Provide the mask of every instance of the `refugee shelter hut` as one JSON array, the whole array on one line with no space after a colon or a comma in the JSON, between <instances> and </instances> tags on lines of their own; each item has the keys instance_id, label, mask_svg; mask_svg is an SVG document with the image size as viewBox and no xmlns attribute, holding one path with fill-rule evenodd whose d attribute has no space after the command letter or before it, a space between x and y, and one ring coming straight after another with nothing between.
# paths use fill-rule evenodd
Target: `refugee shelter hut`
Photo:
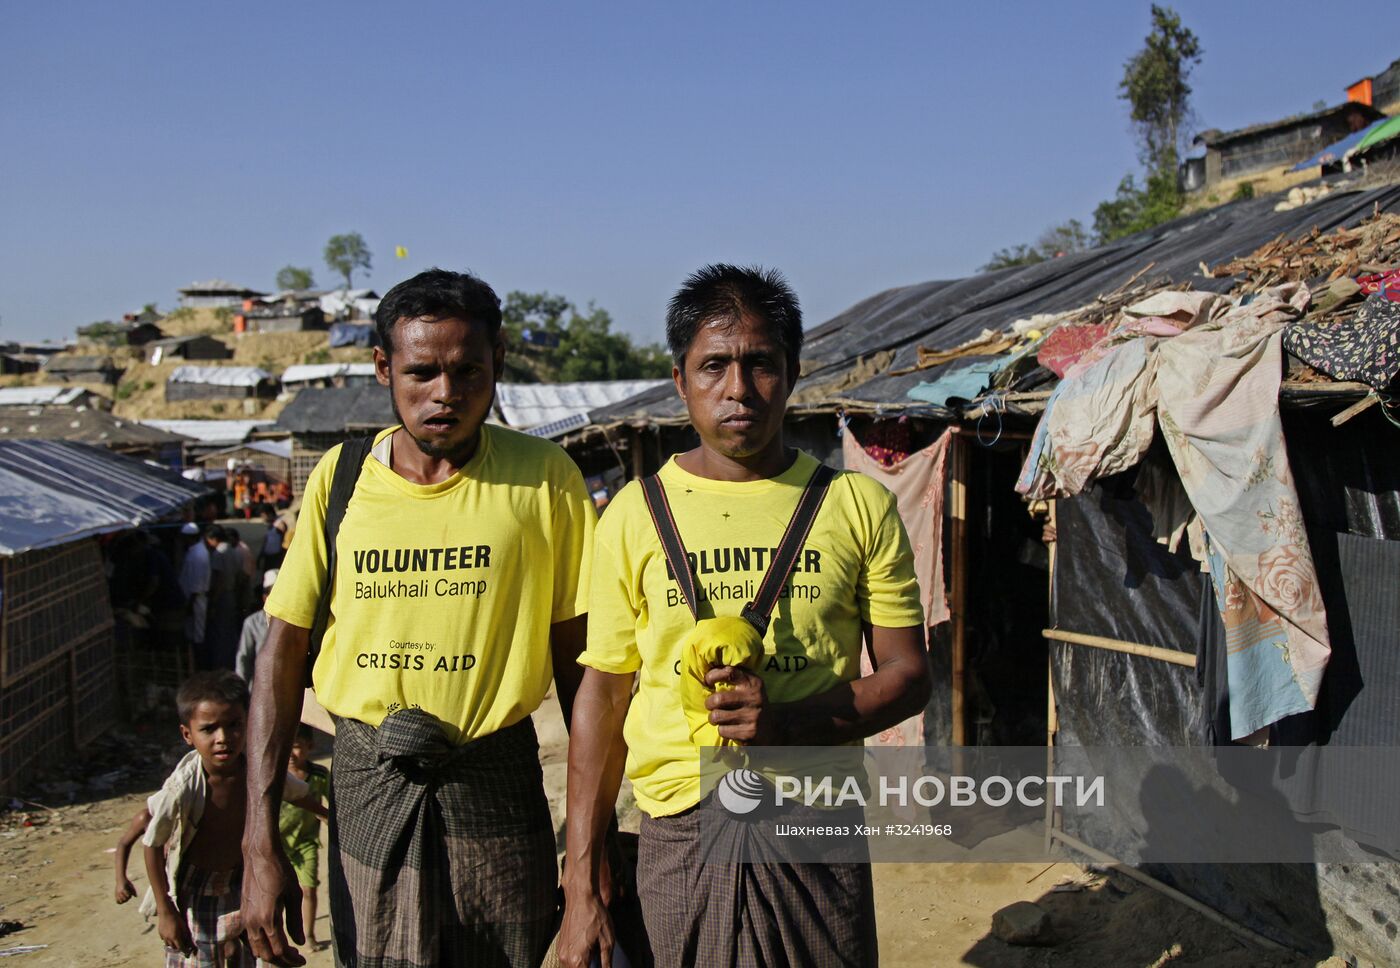
<instances>
[{"instance_id":1,"label":"refugee shelter hut","mask_svg":"<svg viewBox=\"0 0 1400 968\"><path fill-rule=\"evenodd\" d=\"M149 319L137 314L129 314L120 322L103 321L76 328L77 335L84 340L114 346L128 346L139 347L158 339L163 338L164 334L155 323L154 319Z\"/></svg>"},{"instance_id":2,"label":"refugee shelter hut","mask_svg":"<svg viewBox=\"0 0 1400 968\"><path fill-rule=\"evenodd\" d=\"M280 377L283 391L292 393L311 388L361 386L377 383L373 362L355 363L295 364L286 368Z\"/></svg>"},{"instance_id":3,"label":"refugee shelter hut","mask_svg":"<svg viewBox=\"0 0 1400 968\"><path fill-rule=\"evenodd\" d=\"M294 493L301 494L311 471L324 453L332 447L354 436L361 436L396 424L389 389L376 383L366 385L306 389L299 392L278 416L277 427L290 435L293 441L292 464L292 484Z\"/></svg>"},{"instance_id":4,"label":"refugee shelter hut","mask_svg":"<svg viewBox=\"0 0 1400 968\"><path fill-rule=\"evenodd\" d=\"M112 686L119 681L113 615L98 537L139 528L177 517L203 490L151 466L89 445L49 440L0 440L0 613L0 794L14 795L32 772L55 762L108 728L117 718L123 693Z\"/></svg>"},{"instance_id":5,"label":"refugee shelter hut","mask_svg":"<svg viewBox=\"0 0 1400 968\"><path fill-rule=\"evenodd\" d=\"M119 367L108 356L76 355L55 355L48 358L42 367L43 371L49 378L60 382L73 383L93 383L115 385L119 380L123 369Z\"/></svg>"},{"instance_id":6,"label":"refugee shelter hut","mask_svg":"<svg viewBox=\"0 0 1400 968\"><path fill-rule=\"evenodd\" d=\"M136 459L147 460L174 467L180 466L187 438L134 421L117 418L107 411L84 406L52 405L26 408L0 406L0 440L63 440L95 445Z\"/></svg>"},{"instance_id":7,"label":"refugee shelter hut","mask_svg":"<svg viewBox=\"0 0 1400 968\"><path fill-rule=\"evenodd\" d=\"M251 440L235 446L210 451L197 457L194 462L209 471L223 473L230 469L255 471L264 478L270 478L291 483L292 439L288 437L276 440Z\"/></svg>"},{"instance_id":8,"label":"refugee shelter hut","mask_svg":"<svg viewBox=\"0 0 1400 968\"><path fill-rule=\"evenodd\" d=\"M320 296L318 302L328 321L339 322L347 322L373 320L380 298L372 288L330 291Z\"/></svg>"},{"instance_id":9,"label":"refugee shelter hut","mask_svg":"<svg viewBox=\"0 0 1400 968\"><path fill-rule=\"evenodd\" d=\"M271 398L276 394L276 380L271 374L257 367L245 366L185 366L176 367L165 383L165 398L167 402L218 399L241 399L250 401Z\"/></svg>"},{"instance_id":10,"label":"refugee shelter hut","mask_svg":"<svg viewBox=\"0 0 1400 968\"><path fill-rule=\"evenodd\" d=\"M272 421L262 420L176 420L148 419L141 421L142 425L178 435L186 440L184 447L184 465L188 466L196 462L199 457L212 451L237 446L248 440L253 436L275 426Z\"/></svg>"},{"instance_id":11,"label":"refugee shelter hut","mask_svg":"<svg viewBox=\"0 0 1400 968\"><path fill-rule=\"evenodd\" d=\"M1340 105L1309 113L1227 132L1212 129L1198 134L1192 143L1205 146L1205 189L1220 182L1294 165L1328 145L1370 124L1383 115L1369 104L1349 101Z\"/></svg>"},{"instance_id":12,"label":"refugee shelter hut","mask_svg":"<svg viewBox=\"0 0 1400 968\"><path fill-rule=\"evenodd\" d=\"M110 409L111 401L82 387L58 385L39 385L19 387L0 387L0 409L19 408L29 409L53 405Z\"/></svg>"},{"instance_id":13,"label":"refugee shelter hut","mask_svg":"<svg viewBox=\"0 0 1400 968\"><path fill-rule=\"evenodd\" d=\"M642 392L671 384L671 380L644 380L588 381L565 383L498 383L493 415L504 425L540 436L555 437L587 425L589 411L633 397Z\"/></svg>"},{"instance_id":14,"label":"refugee shelter hut","mask_svg":"<svg viewBox=\"0 0 1400 968\"><path fill-rule=\"evenodd\" d=\"M317 331L326 329L326 317L322 309L317 304L279 303L260 303L249 300L233 319L235 332L274 333Z\"/></svg>"},{"instance_id":15,"label":"refugee shelter hut","mask_svg":"<svg viewBox=\"0 0 1400 968\"><path fill-rule=\"evenodd\" d=\"M42 367L44 359L36 355L6 352L0 352L0 375L18 375L38 372Z\"/></svg>"},{"instance_id":16,"label":"refugee shelter hut","mask_svg":"<svg viewBox=\"0 0 1400 968\"><path fill-rule=\"evenodd\" d=\"M244 300L260 298L266 294L220 279L195 282L179 290L181 307L196 308L213 308L226 307L236 309L241 306Z\"/></svg>"},{"instance_id":17,"label":"refugee shelter hut","mask_svg":"<svg viewBox=\"0 0 1400 968\"><path fill-rule=\"evenodd\" d=\"M347 347L370 348L378 344L377 333L373 324L367 323L334 323L329 326L328 339L331 348Z\"/></svg>"},{"instance_id":18,"label":"refugee shelter hut","mask_svg":"<svg viewBox=\"0 0 1400 968\"><path fill-rule=\"evenodd\" d=\"M1376 75L1364 77L1346 88L1348 99L1373 106L1391 115L1400 114L1400 58L1390 64L1385 70Z\"/></svg>"},{"instance_id":19,"label":"refugee shelter hut","mask_svg":"<svg viewBox=\"0 0 1400 968\"><path fill-rule=\"evenodd\" d=\"M233 350L221 340L205 334L193 334L156 340L149 345L148 362L153 365L177 359L190 360L221 360L233 358Z\"/></svg>"}]
</instances>

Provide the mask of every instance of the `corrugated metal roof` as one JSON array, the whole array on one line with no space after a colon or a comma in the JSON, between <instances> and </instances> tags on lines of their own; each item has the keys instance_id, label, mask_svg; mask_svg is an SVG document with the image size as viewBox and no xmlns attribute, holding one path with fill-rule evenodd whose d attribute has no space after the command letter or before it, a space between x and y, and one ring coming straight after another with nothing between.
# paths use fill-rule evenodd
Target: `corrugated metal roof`
<instances>
[{"instance_id":1,"label":"corrugated metal roof","mask_svg":"<svg viewBox=\"0 0 1400 968\"><path fill-rule=\"evenodd\" d=\"M176 511L209 489L181 479L178 474L95 447L66 441L24 440L0 442L0 556L12 556L31 550L65 544L75 540L152 523Z\"/></svg>"},{"instance_id":2,"label":"corrugated metal roof","mask_svg":"<svg viewBox=\"0 0 1400 968\"><path fill-rule=\"evenodd\" d=\"M266 371L256 367L240 366L199 366L183 365L174 369L167 382L182 383L193 383L223 386L254 386L263 381L272 379L272 375Z\"/></svg>"},{"instance_id":3,"label":"corrugated metal roof","mask_svg":"<svg viewBox=\"0 0 1400 968\"><path fill-rule=\"evenodd\" d=\"M273 421L245 420L174 420L148 419L140 422L146 425L194 439L205 445L230 446L243 443L254 430L275 425Z\"/></svg>"},{"instance_id":4,"label":"corrugated metal roof","mask_svg":"<svg viewBox=\"0 0 1400 968\"><path fill-rule=\"evenodd\" d=\"M621 401L653 388L670 384L669 380L648 380L600 381L548 384L497 383L497 405L506 424L515 428L525 428L562 421L578 415L587 415L591 410Z\"/></svg>"},{"instance_id":5,"label":"corrugated metal roof","mask_svg":"<svg viewBox=\"0 0 1400 968\"><path fill-rule=\"evenodd\" d=\"M297 364L287 367L281 377L283 384L299 382L306 382L323 379L331 379L344 376L373 376L375 372L374 363L362 363Z\"/></svg>"},{"instance_id":6,"label":"corrugated metal roof","mask_svg":"<svg viewBox=\"0 0 1400 968\"><path fill-rule=\"evenodd\" d=\"M85 396L89 391L81 387L57 385L44 385L25 387L0 387L0 407L10 407L60 405L69 404Z\"/></svg>"}]
</instances>

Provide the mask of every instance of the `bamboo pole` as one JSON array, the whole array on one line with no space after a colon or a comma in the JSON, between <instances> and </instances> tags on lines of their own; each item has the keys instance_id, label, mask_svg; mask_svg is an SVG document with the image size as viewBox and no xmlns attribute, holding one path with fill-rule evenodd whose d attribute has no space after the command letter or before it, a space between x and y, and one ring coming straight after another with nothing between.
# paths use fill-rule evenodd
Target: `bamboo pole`
<instances>
[{"instance_id":1,"label":"bamboo pole","mask_svg":"<svg viewBox=\"0 0 1400 968\"><path fill-rule=\"evenodd\" d=\"M1184 905L1230 931L1246 942L1269 950L1280 951L1292 950L1227 917L1216 910L1139 870L1059 830L1052 830L1050 834L1052 838L1104 865L1135 880Z\"/></svg>"},{"instance_id":2,"label":"bamboo pole","mask_svg":"<svg viewBox=\"0 0 1400 968\"><path fill-rule=\"evenodd\" d=\"M966 745L965 678L967 587L967 487L969 458L968 443L964 436L955 434L950 443L952 450L952 471L950 477L952 593L952 615L953 619L951 665L952 746Z\"/></svg>"},{"instance_id":3,"label":"bamboo pole","mask_svg":"<svg viewBox=\"0 0 1400 968\"><path fill-rule=\"evenodd\" d=\"M1046 776L1054 775L1054 751L1055 737L1058 730L1058 716L1054 690L1053 667L1053 651L1047 644L1047 705ZM1058 542L1056 501L1052 499L1048 503L1047 523L1055 530L1056 540L1048 542L1048 575L1047 590L1048 606L1053 608L1055 575ZM1057 821L1053 798L1046 797L1045 847L1048 854L1053 846L1052 832L1057 825Z\"/></svg>"},{"instance_id":4,"label":"bamboo pole","mask_svg":"<svg viewBox=\"0 0 1400 968\"><path fill-rule=\"evenodd\" d=\"M1196 664L1196 659L1194 654L1099 636L1054 629L1044 629L1042 635L1048 639L1152 658L1194 668Z\"/></svg>"},{"instance_id":5,"label":"bamboo pole","mask_svg":"<svg viewBox=\"0 0 1400 968\"><path fill-rule=\"evenodd\" d=\"M644 471L643 438L641 429L630 427L629 441L632 449L631 462L632 479L637 480L645 476Z\"/></svg>"}]
</instances>

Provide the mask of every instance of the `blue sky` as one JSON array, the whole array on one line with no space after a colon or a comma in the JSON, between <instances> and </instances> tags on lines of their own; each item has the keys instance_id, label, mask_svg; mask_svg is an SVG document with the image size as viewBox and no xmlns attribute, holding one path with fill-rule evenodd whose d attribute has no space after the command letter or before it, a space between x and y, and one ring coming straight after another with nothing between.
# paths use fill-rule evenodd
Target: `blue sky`
<instances>
[{"instance_id":1,"label":"blue sky","mask_svg":"<svg viewBox=\"0 0 1400 968\"><path fill-rule=\"evenodd\" d=\"M997 248L1033 239L1052 222L1089 215L1136 161L1124 103L1115 97L1123 62L1139 48L1149 26L1148 3L529 3L54 3L8 3L0 15L0 339L70 337L75 326L155 303L172 309L178 286L215 276L266 290L283 264L313 266L319 283L333 282L320 256L329 235L359 230L376 255L369 283L382 289L428 265L474 269L499 289L547 290L606 307L625 331L659 340L666 299L686 273L708 261L761 262L784 270L800 294L811 326L885 287L971 273ZM1201 40L1205 56L1192 79L1200 127L1234 128L1341 101L1345 85L1400 58L1400 14L1372 5L1366 23L1326 23L1316 4L1191 2L1175 5Z\"/></svg>"}]
</instances>

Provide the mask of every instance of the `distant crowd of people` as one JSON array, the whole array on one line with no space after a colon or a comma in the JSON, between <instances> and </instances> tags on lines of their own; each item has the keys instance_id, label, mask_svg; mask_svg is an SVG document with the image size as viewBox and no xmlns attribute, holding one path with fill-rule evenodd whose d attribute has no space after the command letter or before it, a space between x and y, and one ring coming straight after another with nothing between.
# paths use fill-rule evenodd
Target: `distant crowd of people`
<instances>
[{"instance_id":1,"label":"distant crowd of people","mask_svg":"<svg viewBox=\"0 0 1400 968\"><path fill-rule=\"evenodd\" d=\"M185 524L181 529L183 557L178 580L186 601L184 633L197 669L225 669L239 671L245 680L251 680L251 658L239 656L250 650L255 657L258 639L243 642L245 621L254 623L249 635L256 634L256 621L282 561L288 526L269 506L263 512L265 527L256 552L249 546L236 526Z\"/></svg>"},{"instance_id":2,"label":"distant crowd of people","mask_svg":"<svg viewBox=\"0 0 1400 968\"><path fill-rule=\"evenodd\" d=\"M289 484L284 480L270 480L264 476L255 477L254 472L247 468L238 469L236 465L230 467L226 476L226 499L229 504L229 516L250 520L256 516L263 515L270 509L277 511L284 510L292 503L292 492Z\"/></svg>"}]
</instances>

